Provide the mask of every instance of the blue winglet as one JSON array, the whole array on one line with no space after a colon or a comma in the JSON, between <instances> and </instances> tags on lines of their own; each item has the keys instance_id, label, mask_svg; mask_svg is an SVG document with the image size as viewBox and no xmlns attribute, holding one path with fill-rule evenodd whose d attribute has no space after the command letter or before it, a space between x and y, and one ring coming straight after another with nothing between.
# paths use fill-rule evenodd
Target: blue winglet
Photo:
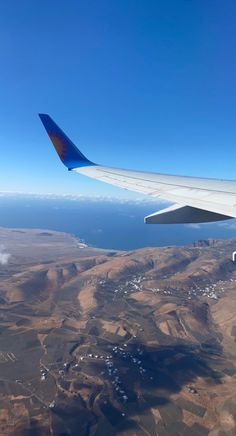
<instances>
[{"instance_id":1,"label":"blue winglet","mask_svg":"<svg viewBox=\"0 0 236 436\"><path fill-rule=\"evenodd\" d=\"M83 167L83 166L96 165L88 160L79 150L66 135L57 125L48 114L39 114L39 116L56 150L56 151L64 165L70 170L74 168Z\"/></svg>"}]
</instances>

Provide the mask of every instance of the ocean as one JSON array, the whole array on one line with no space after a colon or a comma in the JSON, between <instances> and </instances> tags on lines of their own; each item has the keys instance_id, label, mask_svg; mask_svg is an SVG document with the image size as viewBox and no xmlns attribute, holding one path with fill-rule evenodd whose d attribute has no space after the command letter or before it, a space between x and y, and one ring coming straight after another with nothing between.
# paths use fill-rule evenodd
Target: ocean
<instances>
[{"instance_id":1,"label":"ocean","mask_svg":"<svg viewBox=\"0 0 236 436\"><path fill-rule=\"evenodd\" d=\"M143 221L143 217L166 206L153 202L134 202L83 198L79 199L52 197L41 197L17 195L0 196L0 226L7 227L30 228L41 228L67 232L76 236L90 246L104 248L122 250L130 250L145 247L179 245L190 244L199 239L218 238L231 238L236 236L236 221L232 220L216 223L196 225L146 225Z\"/></svg>"}]
</instances>

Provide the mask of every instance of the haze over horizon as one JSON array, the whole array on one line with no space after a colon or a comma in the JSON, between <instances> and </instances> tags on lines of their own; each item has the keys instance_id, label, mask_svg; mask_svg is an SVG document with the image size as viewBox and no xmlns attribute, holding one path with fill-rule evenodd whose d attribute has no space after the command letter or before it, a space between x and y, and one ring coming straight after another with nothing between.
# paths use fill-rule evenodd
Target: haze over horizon
<instances>
[{"instance_id":1,"label":"haze over horizon","mask_svg":"<svg viewBox=\"0 0 236 436\"><path fill-rule=\"evenodd\" d=\"M155 247L191 244L197 240L234 238L236 234L236 220L230 220L216 223L196 224L158 225L144 225L144 216L162 208L164 203L155 202L153 198L149 202L149 197L129 199L111 197L79 196L75 195L65 196L52 194L48 195L16 194L4 195L0 194L0 227L24 229L28 228L54 230L71 234L93 247L120 250L131 250L150 246Z\"/></svg>"}]
</instances>

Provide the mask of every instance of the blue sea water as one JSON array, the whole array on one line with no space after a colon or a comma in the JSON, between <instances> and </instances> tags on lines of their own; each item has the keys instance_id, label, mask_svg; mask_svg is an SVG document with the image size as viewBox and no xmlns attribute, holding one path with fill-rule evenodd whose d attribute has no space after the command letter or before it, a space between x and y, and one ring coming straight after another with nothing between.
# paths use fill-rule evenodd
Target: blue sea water
<instances>
[{"instance_id":1,"label":"blue sea water","mask_svg":"<svg viewBox=\"0 0 236 436\"><path fill-rule=\"evenodd\" d=\"M232 220L219 223L196 225L146 225L143 221L143 217L163 207L153 201L144 203L112 201L84 199L40 198L18 195L20 196L0 196L0 226L8 227L39 228L68 232L84 240L88 245L103 248L126 250L151 246L181 245L191 243L198 239L219 238L231 238L236 236L236 222Z\"/></svg>"}]
</instances>

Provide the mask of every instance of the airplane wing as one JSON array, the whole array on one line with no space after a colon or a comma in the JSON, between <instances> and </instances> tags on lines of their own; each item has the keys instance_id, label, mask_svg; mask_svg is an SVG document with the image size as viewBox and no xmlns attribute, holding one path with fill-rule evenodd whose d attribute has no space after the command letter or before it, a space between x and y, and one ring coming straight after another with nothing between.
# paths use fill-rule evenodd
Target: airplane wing
<instances>
[{"instance_id":1,"label":"airplane wing","mask_svg":"<svg viewBox=\"0 0 236 436\"><path fill-rule=\"evenodd\" d=\"M126 189L138 192L172 202L174 205L145 217L145 222L151 224L192 223L196 223L216 221L236 218L236 181L171 175L158 173L138 171L109 167L96 164L87 159L65 134L47 114L39 114L41 120L61 160L68 169L95 179Z\"/></svg>"}]
</instances>

